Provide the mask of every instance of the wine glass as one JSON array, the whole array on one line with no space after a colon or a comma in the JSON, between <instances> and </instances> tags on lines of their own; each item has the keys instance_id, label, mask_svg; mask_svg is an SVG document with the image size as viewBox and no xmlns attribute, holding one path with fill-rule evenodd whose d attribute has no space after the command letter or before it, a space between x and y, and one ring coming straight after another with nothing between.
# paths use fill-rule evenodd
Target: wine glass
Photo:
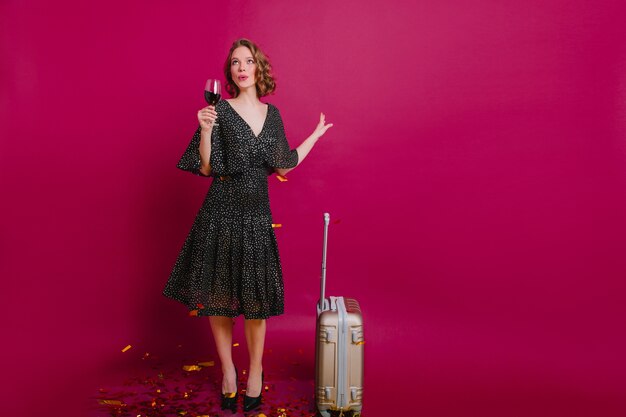
<instances>
[{"instance_id":1,"label":"wine glass","mask_svg":"<svg viewBox=\"0 0 626 417\"><path fill-rule=\"evenodd\" d=\"M221 82L217 79L207 79L205 86L204 97L207 103L214 106L217 104L221 97ZM214 126L218 125L217 121Z\"/></svg>"}]
</instances>

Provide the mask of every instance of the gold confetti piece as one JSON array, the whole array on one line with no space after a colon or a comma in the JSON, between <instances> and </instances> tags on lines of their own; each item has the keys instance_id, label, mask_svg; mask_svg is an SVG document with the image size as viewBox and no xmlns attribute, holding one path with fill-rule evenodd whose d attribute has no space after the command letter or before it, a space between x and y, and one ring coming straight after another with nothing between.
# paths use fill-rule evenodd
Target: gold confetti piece
<instances>
[{"instance_id":1,"label":"gold confetti piece","mask_svg":"<svg viewBox=\"0 0 626 417\"><path fill-rule=\"evenodd\" d=\"M357 342L356 345L364 345L365 343L365 341L359 341L361 342Z\"/></svg>"},{"instance_id":2,"label":"gold confetti piece","mask_svg":"<svg viewBox=\"0 0 626 417\"><path fill-rule=\"evenodd\" d=\"M280 175L276 175L276 177L280 182L284 182L288 181L288 178L285 176Z\"/></svg>"},{"instance_id":3,"label":"gold confetti piece","mask_svg":"<svg viewBox=\"0 0 626 417\"><path fill-rule=\"evenodd\" d=\"M121 402L123 401L115 400L99 400L99 403L105 405L113 405L120 406L125 405Z\"/></svg>"},{"instance_id":4,"label":"gold confetti piece","mask_svg":"<svg viewBox=\"0 0 626 417\"><path fill-rule=\"evenodd\" d=\"M246 375L247 374L247 370L244 369L243 371L243 375Z\"/></svg>"},{"instance_id":5,"label":"gold confetti piece","mask_svg":"<svg viewBox=\"0 0 626 417\"><path fill-rule=\"evenodd\" d=\"M196 309L197 310L192 310L189 312L189 316L198 316L198 310Z\"/></svg>"},{"instance_id":6,"label":"gold confetti piece","mask_svg":"<svg viewBox=\"0 0 626 417\"><path fill-rule=\"evenodd\" d=\"M281 228L282 226L282 224L272 224L272 228Z\"/></svg>"},{"instance_id":7,"label":"gold confetti piece","mask_svg":"<svg viewBox=\"0 0 626 417\"><path fill-rule=\"evenodd\" d=\"M186 392L185 391L183 397L185 398L189 398L189 394Z\"/></svg>"},{"instance_id":8,"label":"gold confetti piece","mask_svg":"<svg viewBox=\"0 0 626 417\"><path fill-rule=\"evenodd\" d=\"M182 416L186 415L187 413L187 411L179 411L178 414Z\"/></svg>"},{"instance_id":9,"label":"gold confetti piece","mask_svg":"<svg viewBox=\"0 0 626 417\"><path fill-rule=\"evenodd\" d=\"M211 367L215 365L214 361L209 361L205 362L199 362L198 365L200 366L207 367Z\"/></svg>"},{"instance_id":10,"label":"gold confetti piece","mask_svg":"<svg viewBox=\"0 0 626 417\"><path fill-rule=\"evenodd\" d=\"M239 345L239 343L235 343L234 342L233 347L238 347Z\"/></svg>"},{"instance_id":11,"label":"gold confetti piece","mask_svg":"<svg viewBox=\"0 0 626 417\"><path fill-rule=\"evenodd\" d=\"M264 388L266 392L267 391L269 390L269 386L266 385Z\"/></svg>"},{"instance_id":12,"label":"gold confetti piece","mask_svg":"<svg viewBox=\"0 0 626 417\"><path fill-rule=\"evenodd\" d=\"M267 417L265 414L261 413L256 417Z\"/></svg>"},{"instance_id":13,"label":"gold confetti piece","mask_svg":"<svg viewBox=\"0 0 626 417\"><path fill-rule=\"evenodd\" d=\"M122 352L126 352L127 351L133 346L130 345L128 345L122 349Z\"/></svg>"},{"instance_id":14,"label":"gold confetti piece","mask_svg":"<svg viewBox=\"0 0 626 417\"><path fill-rule=\"evenodd\" d=\"M200 366L196 365L186 365L181 368L186 371L198 371L202 369Z\"/></svg>"},{"instance_id":15,"label":"gold confetti piece","mask_svg":"<svg viewBox=\"0 0 626 417\"><path fill-rule=\"evenodd\" d=\"M225 397L231 399L229 398L234 398L236 395L236 393L234 392L232 393L228 393L224 394Z\"/></svg>"}]
</instances>

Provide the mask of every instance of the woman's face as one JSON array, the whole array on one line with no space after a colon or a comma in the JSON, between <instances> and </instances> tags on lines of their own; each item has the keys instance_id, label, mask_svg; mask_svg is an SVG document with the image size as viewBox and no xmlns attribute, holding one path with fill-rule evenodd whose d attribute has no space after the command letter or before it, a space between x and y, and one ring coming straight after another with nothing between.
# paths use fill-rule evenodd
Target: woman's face
<instances>
[{"instance_id":1,"label":"woman's face","mask_svg":"<svg viewBox=\"0 0 626 417\"><path fill-rule=\"evenodd\" d=\"M238 87L240 91L250 87L255 87L255 76L257 65L249 48L244 46L240 46L233 51L230 62L231 74L232 79Z\"/></svg>"}]
</instances>

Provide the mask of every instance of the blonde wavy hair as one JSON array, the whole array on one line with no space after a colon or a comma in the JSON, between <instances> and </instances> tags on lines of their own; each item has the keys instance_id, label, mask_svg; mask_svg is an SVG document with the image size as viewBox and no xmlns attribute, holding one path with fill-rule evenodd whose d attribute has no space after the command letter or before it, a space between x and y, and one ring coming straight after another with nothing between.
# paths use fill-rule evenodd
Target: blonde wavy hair
<instances>
[{"instance_id":1,"label":"blonde wavy hair","mask_svg":"<svg viewBox=\"0 0 626 417\"><path fill-rule=\"evenodd\" d=\"M235 49L241 46L245 46L251 51L253 59L257 65L255 75L257 95L259 98L273 93L276 87L276 83L272 71L271 65L267 57L255 43L248 39L240 38L233 43L230 49L228 56L224 65L224 73L226 81L225 90L233 97L238 97L240 90L232 79L230 67L232 55Z\"/></svg>"}]
</instances>

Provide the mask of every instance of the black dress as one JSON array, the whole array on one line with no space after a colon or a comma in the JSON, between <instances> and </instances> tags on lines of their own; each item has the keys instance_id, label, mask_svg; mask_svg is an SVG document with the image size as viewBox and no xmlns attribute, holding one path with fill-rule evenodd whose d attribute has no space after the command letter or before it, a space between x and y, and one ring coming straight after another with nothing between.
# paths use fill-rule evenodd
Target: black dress
<instances>
[{"instance_id":1,"label":"black dress","mask_svg":"<svg viewBox=\"0 0 626 417\"><path fill-rule=\"evenodd\" d=\"M274 234L268 194L268 176L276 168L291 168L297 166L298 154L289 148L279 110L270 103L261 133L256 137L249 126L225 99L216 104L218 118L211 137L212 144L210 160L212 183L179 254L163 292L165 296L185 304L189 310L198 310L198 316L222 316L235 317L242 314L248 319L263 319L284 313L284 292L282 272L276 239ZM200 172L200 128L199 126L177 165L181 169L203 176Z\"/></svg>"}]
</instances>

